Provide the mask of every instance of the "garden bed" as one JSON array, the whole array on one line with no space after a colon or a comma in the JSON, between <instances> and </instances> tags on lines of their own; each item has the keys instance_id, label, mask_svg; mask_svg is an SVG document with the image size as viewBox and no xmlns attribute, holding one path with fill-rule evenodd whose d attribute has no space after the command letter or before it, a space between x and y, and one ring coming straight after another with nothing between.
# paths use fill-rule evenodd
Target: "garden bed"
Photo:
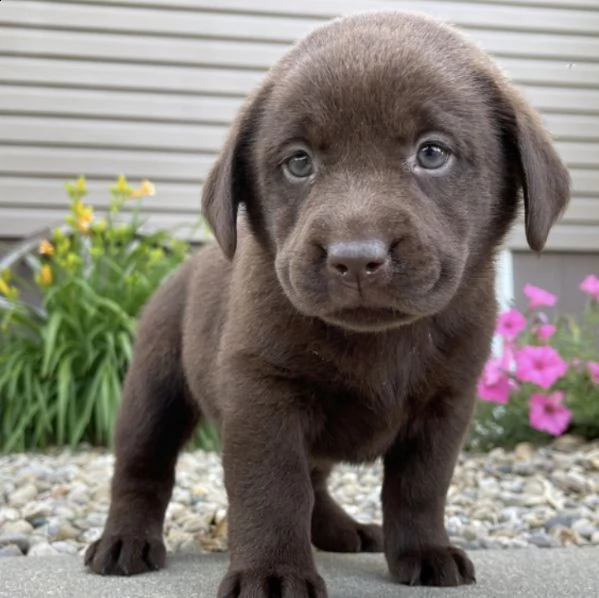
<instances>
[{"instance_id":1,"label":"garden bed","mask_svg":"<svg viewBox=\"0 0 599 598\"><path fill-rule=\"evenodd\" d=\"M564 436L549 446L535 450L530 444L520 444L515 451L496 449L487 454L461 456L448 497L446 525L453 542L468 549L579 547L599 544L599 443L586 443L574 437ZM23 454L0 457L0 555L22 555L77 554L100 535L109 506L109 485L113 467L113 456L106 451L82 450L74 453L62 451L45 454ZM226 548L226 498L219 455L196 450L183 454L178 462L176 486L166 516L165 538L169 552L202 552L221 551ZM338 468L333 474L330 485L333 494L349 513L363 522L381 522L381 511L379 497L382 472L379 462L371 466Z\"/></svg>"}]
</instances>

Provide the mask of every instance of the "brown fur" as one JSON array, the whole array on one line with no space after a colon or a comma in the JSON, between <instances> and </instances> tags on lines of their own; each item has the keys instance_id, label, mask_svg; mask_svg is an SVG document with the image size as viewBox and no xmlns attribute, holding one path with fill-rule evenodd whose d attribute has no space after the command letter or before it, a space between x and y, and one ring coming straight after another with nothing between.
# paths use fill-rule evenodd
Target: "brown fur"
<instances>
[{"instance_id":1,"label":"brown fur","mask_svg":"<svg viewBox=\"0 0 599 598\"><path fill-rule=\"evenodd\" d=\"M472 415L476 382L488 355L495 322L494 255L516 216L523 191L529 245L539 251L569 196L569 178L537 116L485 54L451 28L424 17L394 12L352 16L316 30L286 55L246 103L204 188L204 213L219 242L201 250L152 298L141 320L134 360L127 377L116 437L116 465L110 511L104 534L87 552L86 564L104 574L133 574L163 566L162 524L172 488L177 453L202 416L211 419L221 429L226 488L229 496L230 568L220 587L218 597L324 598L327 590L315 567L311 543L331 552L384 551L392 577L400 583L448 586L474 582L474 569L466 554L450 545L444 526L444 503L456 458ZM325 481L335 462L369 462L381 455L384 461L383 529L356 523L329 497ZM424 139L439 140L452 151L448 164L439 170L422 169L415 156ZM299 147L314 157L315 174L299 181L285 176L283 162Z\"/></svg>"}]
</instances>

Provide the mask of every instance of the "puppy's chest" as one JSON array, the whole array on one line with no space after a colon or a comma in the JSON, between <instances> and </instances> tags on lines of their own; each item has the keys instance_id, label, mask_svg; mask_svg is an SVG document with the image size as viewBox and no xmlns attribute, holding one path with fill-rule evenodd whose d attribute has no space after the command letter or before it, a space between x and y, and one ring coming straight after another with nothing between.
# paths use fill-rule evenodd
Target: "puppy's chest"
<instances>
[{"instance_id":1,"label":"puppy's chest","mask_svg":"<svg viewBox=\"0 0 599 598\"><path fill-rule=\"evenodd\" d=\"M433 360L428 344L415 343L407 336L394 342L346 345L341 349L331 350L324 344L303 352L294 359L296 379L306 383L303 409L306 417L308 441L314 458L354 462L370 461L385 453L394 441L402 427L411 417L415 401L426 401L433 390L430 373Z\"/></svg>"},{"instance_id":2,"label":"puppy's chest","mask_svg":"<svg viewBox=\"0 0 599 598\"><path fill-rule=\"evenodd\" d=\"M354 462L371 461L384 453L392 443L409 412L407 397L406 380L383 380L375 387L354 388L350 385L326 386L320 387L310 398L308 408L311 418L309 439L313 456L317 458Z\"/></svg>"}]
</instances>

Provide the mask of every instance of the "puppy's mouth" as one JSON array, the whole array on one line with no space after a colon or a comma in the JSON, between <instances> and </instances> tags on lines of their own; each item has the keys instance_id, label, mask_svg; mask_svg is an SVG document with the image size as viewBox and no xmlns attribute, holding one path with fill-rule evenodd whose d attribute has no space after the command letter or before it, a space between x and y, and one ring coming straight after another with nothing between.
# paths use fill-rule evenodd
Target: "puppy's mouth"
<instances>
[{"instance_id":1,"label":"puppy's mouth","mask_svg":"<svg viewBox=\"0 0 599 598\"><path fill-rule=\"evenodd\" d=\"M408 324L418 319L417 317L394 309L389 308L369 307L360 306L356 307L348 307L329 312L320 318L327 322L345 328L358 331L380 331Z\"/></svg>"}]
</instances>

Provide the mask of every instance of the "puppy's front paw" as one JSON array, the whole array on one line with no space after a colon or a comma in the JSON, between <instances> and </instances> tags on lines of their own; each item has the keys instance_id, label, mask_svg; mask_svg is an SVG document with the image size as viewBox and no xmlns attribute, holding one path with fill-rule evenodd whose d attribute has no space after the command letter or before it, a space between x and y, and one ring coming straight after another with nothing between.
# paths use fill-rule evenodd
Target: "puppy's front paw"
<instances>
[{"instance_id":1,"label":"puppy's front paw","mask_svg":"<svg viewBox=\"0 0 599 598\"><path fill-rule=\"evenodd\" d=\"M218 598L328 598L325 582L315 570L302 570L288 567L280 568L275 568L269 570L251 569L238 571L230 570L221 583L218 592Z\"/></svg>"},{"instance_id":2,"label":"puppy's front paw","mask_svg":"<svg viewBox=\"0 0 599 598\"><path fill-rule=\"evenodd\" d=\"M416 551L402 553L389 562L390 573L397 582L408 585L437 586L447 587L472 584L476 582L474 565L464 551L456 547L450 546L429 546Z\"/></svg>"},{"instance_id":3,"label":"puppy's front paw","mask_svg":"<svg viewBox=\"0 0 599 598\"><path fill-rule=\"evenodd\" d=\"M166 559L166 549L161 538L130 535L111 534L104 536L89 546L85 554L84 564L96 573L103 575L123 575L128 576L157 570L163 567Z\"/></svg>"},{"instance_id":4,"label":"puppy's front paw","mask_svg":"<svg viewBox=\"0 0 599 598\"><path fill-rule=\"evenodd\" d=\"M346 553L369 552L383 552L383 532L381 526L361 524L348 517L347 519L333 519L329 522L312 529L312 541L315 547L323 551Z\"/></svg>"}]
</instances>

